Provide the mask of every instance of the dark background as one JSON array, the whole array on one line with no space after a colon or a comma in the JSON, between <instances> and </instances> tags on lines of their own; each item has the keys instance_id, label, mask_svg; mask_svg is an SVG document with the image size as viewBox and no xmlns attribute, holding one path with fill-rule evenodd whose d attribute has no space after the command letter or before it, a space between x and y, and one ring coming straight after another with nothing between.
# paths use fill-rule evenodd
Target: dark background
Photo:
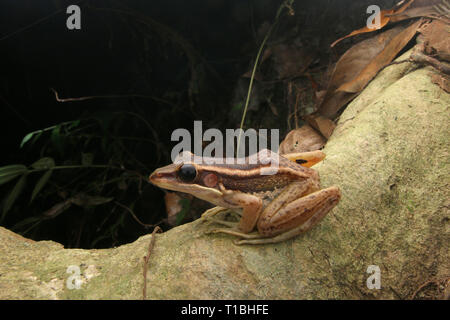
<instances>
[{"instance_id":1,"label":"dark background","mask_svg":"<svg viewBox=\"0 0 450 320\"><path fill-rule=\"evenodd\" d=\"M93 191L92 184L124 174L113 170L106 173L88 169L54 173L50 181L32 204L28 199L39 177L30 177L25 189L0 224L33 239L50 239L61 242L67 247L108 247L132 241L150 231L135 221L127 210L110 203L95 208L75 207L50 218L41 216L56 204L81 191L97 195L113 197L132 209L142 222L149 224L158 223L165 215L163 192L143 181L154 168L170 163L171 133L177 128L192 129L194 120L202 120L204 128L238 128L242 111L233 109L236 87L242 75L251 68L264 34L264 25L272 24L281 1L271 0L116 1L9 0L0 2L0 111L1 149L0 166L15 164L29 165L44 156L55 158L56 165L80 163L80 153L94 154L94 164L112 164L140 174L139 179L129 181L125 189L110 185ZM369 4L377 4L387 10L395 1L310 0L294 2L295 16L283 14L268 43L296 38L319 53L316 64L326 66L335 61L354 40L344 41L340 48L331 51L329 44L338 38L364 25L367 18L365 10ZM60 129L67 137L59 148L49 133L20 148L23 137L28 133L77 119L81 120L79 136ZM272 114L269 107L262 105L248 115L247 127L278 127L282 135L287 132L286 114L281 107L277 117ZM81 30L67 30L66 25L66 7L77 3L81 9ZM34 228L20 226L20 222L31 217L43 217ZM60 98L93 97L81 101L57 102L51 88L58 92ZM10 182L0 187L2 205L15 183ZM117 137L137 138L118 142ZM64 182L79 179L67 188ZM163 222L163 230L171 227Z\"/></svg>"}]
</instances>

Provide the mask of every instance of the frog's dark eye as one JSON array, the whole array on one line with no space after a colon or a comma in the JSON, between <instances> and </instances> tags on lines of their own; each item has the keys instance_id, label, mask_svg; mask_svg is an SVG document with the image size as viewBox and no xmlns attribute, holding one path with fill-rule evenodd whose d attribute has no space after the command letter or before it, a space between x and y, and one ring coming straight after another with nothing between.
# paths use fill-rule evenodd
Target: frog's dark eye
<instances>
[{"instance_id":1,"label":"frog's dark eye","mask_svg":"<svg viewBox=\"0 0 450 320\"><path fill-rule=\"evenodd\" d=\"M194 165L190 164L184 164L179 168L178 172L178 176L182 181L187 182L191 182L196 178L197 172L197 171Z\"/></svg>"}]
</instances>

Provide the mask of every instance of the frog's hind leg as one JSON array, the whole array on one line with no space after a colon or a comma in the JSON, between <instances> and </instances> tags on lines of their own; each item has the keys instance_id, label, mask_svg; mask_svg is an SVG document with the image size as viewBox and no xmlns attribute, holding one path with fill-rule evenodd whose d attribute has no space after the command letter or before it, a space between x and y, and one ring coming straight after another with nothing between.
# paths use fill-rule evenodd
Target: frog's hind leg
<instances>
[{"instance_id":1,"label":"frog's hind leg","mask_svg":"<svg viewBox=\"0 0 450 320\"><path fill-rule=\"evenodd\" d=\"M252 239L240 240L235 244L264 244L281 242L294 237L309 230L321 221L334 206L338 203L341 196L340 190L336 187L329 187L329 188L317 191L290 203L281 209L276 217L264 217L258 224L258 229L259 233L266 236L259 239ZM274 235L270 235L271 228L275 225L280 224L288 224L288 222L297 224L294 228L288 229Z\"/></svg>"}]
</instances>

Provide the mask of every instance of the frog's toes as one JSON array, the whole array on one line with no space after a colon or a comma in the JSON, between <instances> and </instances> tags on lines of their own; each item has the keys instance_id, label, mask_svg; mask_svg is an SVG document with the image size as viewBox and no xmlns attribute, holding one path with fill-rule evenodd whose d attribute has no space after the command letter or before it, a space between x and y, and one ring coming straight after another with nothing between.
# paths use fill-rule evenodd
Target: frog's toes
<instances>
[{"instance_id":1,"label":"frog's toes","mask_svg":"<svg viewBox=\"0 0 450 320\"><path fill-rule=\"evenodd\" d=\"M219 207L214 207L212 208L207 210L203 213L201 217L204 218L214 217L216 215L222 212L229 210L230 209Z\"/></svg>"},{"instance_id":2,"label":"frog's toes","mask_svg":"<svg viewBox=\"0 0 450 320\"><path fill-rule=\"evenodd\" d=\"M233 222L229 221L216 219L212 218L207 218L205 219L209 222L220 224L228 227L233 228L237 227L238 223L237 222Z\"/></svg>"}]
</instances>

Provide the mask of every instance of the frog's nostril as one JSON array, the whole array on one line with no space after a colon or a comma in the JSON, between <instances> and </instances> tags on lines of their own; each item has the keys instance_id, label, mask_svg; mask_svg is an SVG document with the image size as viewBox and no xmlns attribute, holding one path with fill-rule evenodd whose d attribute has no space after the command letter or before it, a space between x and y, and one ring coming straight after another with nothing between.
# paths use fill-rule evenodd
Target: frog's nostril
<instances>
[{"instance_id":1,"label":"frog's nostril","mask_svg":"<svg viewBox=\"0 0 450 320\"><path fill-rule=\"evenodd\" d=\"M155 181L153 180L157 179L161 177L161 174L156 172L153 172L149 177L149 181Z\"/></svg>"}]
</instances>

